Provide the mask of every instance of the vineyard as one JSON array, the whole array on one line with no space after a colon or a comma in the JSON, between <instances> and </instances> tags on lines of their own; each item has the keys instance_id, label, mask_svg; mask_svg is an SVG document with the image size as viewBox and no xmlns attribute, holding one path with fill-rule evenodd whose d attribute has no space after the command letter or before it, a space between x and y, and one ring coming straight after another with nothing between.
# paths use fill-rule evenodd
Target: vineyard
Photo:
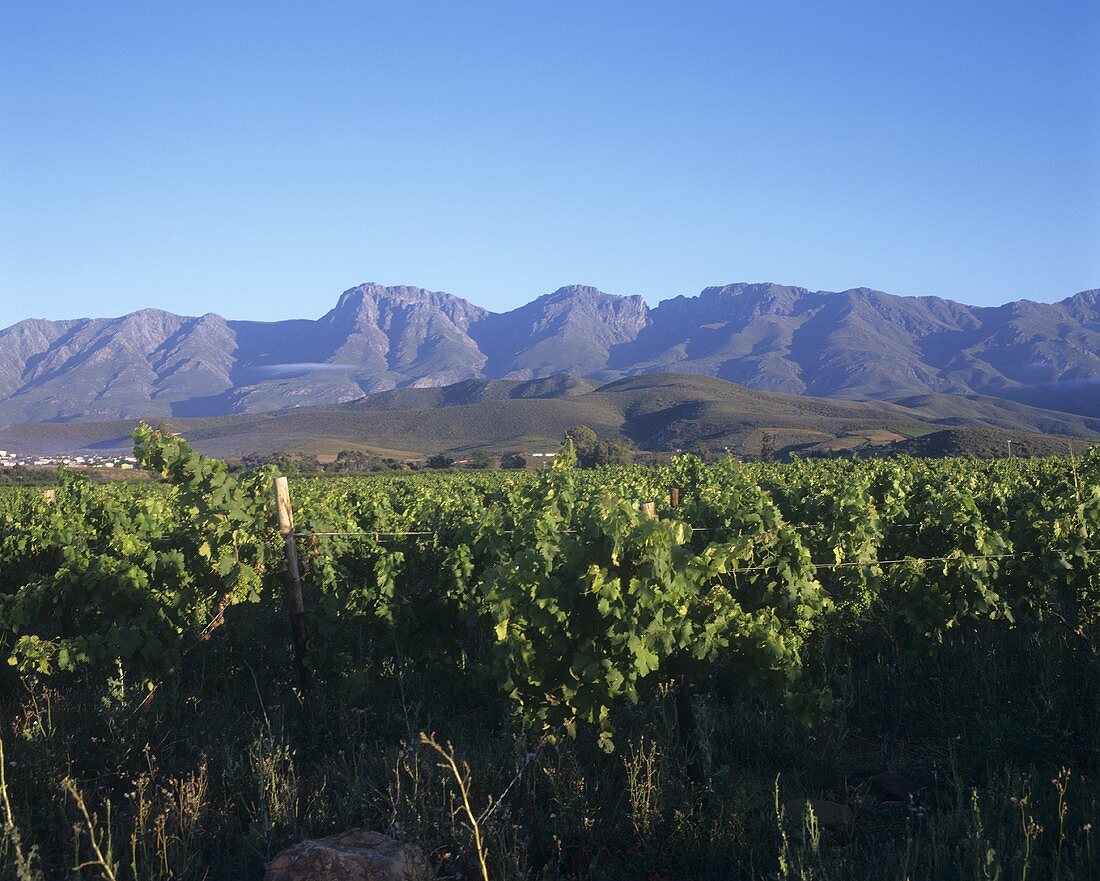
<instances>
[{"instance_id":1,"label":"vineyard","mask_svg":"<svg viewBox=\"0 0 1100 881\"><path fill-rule=\"evenodd\" d=\"M443 876L518 878L1085 879L1100 876L1100 449L1078 458L705 463L686 455L661 466L579 469L567 447L551 467L530 471L304 478L291 482L281 531L270 468L236 472L145 425L135 433L136 456L158 481L100 485L63 470L55 490L0 490L0 739L0 876L7 878L254 879L287 843L361 825L425 847ZM423 732L454 752L459 780L420 739ZM460 810L465 787L474 812Z\"/></svg>"}]
</instances>

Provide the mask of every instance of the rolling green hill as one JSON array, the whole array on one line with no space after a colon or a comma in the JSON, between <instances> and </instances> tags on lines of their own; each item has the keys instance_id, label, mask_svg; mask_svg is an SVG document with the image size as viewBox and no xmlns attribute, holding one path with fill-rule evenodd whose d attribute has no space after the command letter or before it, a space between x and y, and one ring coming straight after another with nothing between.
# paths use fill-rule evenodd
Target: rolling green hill
<instances>
[{"instance_id":1,"label":"rolling green hill","mask_svg":"<svg viewBox=\"0 0 1100 881\"><path fill-rule=\"evenodd\" d=\"M217 456L286 452L332 456L340 450L355 449L380 455L415 458L439 451L461 453L472 449L554 451L566 430L585 423L603 437L621 437L645 450L660 451L704 447L752 456L765 451L825 454L886 445L901 452L934 453L946 443L965 452L968 443L986 453L1007 452L1007 440L1017 437L1019 453L1038 448L1065 451L1067 437L1083 442L1100 441L1100 420L1033 408L1000 399L928 395L896 402L858 402L756 391L713 377L679 373L639 375L603 385L566 376L527 381L469 380L439 388L389 390L351 403L287 409L274 413L166 420L165 424L187 437L198 449ZM14 425L0 428L0 448L45 454L87 450L126 450L134 420ZM918 444L917 439L940 432L940 444ZM970 429L944 436L945 429Z\"/></svg>"}]
</instances>

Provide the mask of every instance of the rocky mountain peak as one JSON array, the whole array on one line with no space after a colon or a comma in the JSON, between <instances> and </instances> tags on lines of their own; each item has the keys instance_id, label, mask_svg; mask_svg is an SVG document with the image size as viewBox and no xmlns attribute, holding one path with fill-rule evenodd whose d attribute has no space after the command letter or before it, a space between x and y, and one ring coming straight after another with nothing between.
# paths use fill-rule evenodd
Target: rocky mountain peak
<instances>
[{"instance_id":1,"label":"rocky mountain peak","mask_svg":"<svg viewBox=\"0 0 1100 881\"><path fill-rule=\"evenodd\" d=\"M464 328L470 323L486 315L486 311L450 293L433 291L411 286L385 286L375 283L365 283L344 291L335 307L325 317L338 322L352 321L358 324L376 322L380 313L398 311L433 311L441 313L457 325Z\"/></svg>"},{"instance_id":2,"label":"rocky mountain peak","mask_svg":"<svg viewBox=\"0 0 1100 881\"><path fill-rule=\"evenodd\" d=\"M1085 290L1063 301L1059 304L1064 306L1069 313L1080 321L1088 322L1091 326L1095 326L1100 320L1100 289Z\"/></svg>"},{"instance_id":3,"label":"rocky mountain peak","mask_svg":"<svg viewBox=\"0 0 1100 881\"><path fill-rule=\"evenodd\" d=\"M1084 291L1057 304L1029 303L978 309L944 299L898 297L864 287L835 293L769 283L710 286L697 296L672 298L650 310L642 297L608 294L591 285L570 284L506 313L492 313L450 293L367 282L344 291L333 309L316 321L226 321L213 314L191 319L156 309L141 310L121 318L23 322L0 333L0 423L113 416L215 415L357 399L370 392L397 387L438 387L465 380L538 379L565 372L603 381L668 370L724 377L754 388L840 397L888 399L944 391L990 394L1100 416L1100 403L1079 392L1080 381L1100 376L1100 290Z\"/></svg>"},{"instance_id":4,"label":"rocky mountain peak","mask_svg":"<svg viewBox=\"0 0 1100 881\"><path fill-rule=\"evenodd\" d=\"M628 299L642 299L638 297L628 297L607 293L594 286L579 284L572 284L561 287L552 293L537 299L544 301L570 301L581 302L604 301L614 301Z\"/></svg>"}]
</instances>

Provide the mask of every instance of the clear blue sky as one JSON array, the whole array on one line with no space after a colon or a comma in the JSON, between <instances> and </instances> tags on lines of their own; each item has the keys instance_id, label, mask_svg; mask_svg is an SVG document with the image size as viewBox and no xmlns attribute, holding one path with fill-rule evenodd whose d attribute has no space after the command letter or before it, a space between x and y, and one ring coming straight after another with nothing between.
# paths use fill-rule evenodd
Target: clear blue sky
<instances>
[{"instance_id":1,"label":"clear blue sky","mask_svg":"<svg viewBox=\"0 0 1100 881\"><path fill-rule=\"evenodd\" d=\"M768 280L830 290L865 285L901 294L935 294L984 305L1022 297L1050 301L1100 284L1100 18L1095 0L1037 2L360 3L6 3L0 15L0 326L30 316L114 315L145 306L255 318L320 316L346 287L369 280L449 290L489 308L505 310L570 282L590 283L614 293L641 293L652 302L714 284Z\"/></svg>"}]
</instances>

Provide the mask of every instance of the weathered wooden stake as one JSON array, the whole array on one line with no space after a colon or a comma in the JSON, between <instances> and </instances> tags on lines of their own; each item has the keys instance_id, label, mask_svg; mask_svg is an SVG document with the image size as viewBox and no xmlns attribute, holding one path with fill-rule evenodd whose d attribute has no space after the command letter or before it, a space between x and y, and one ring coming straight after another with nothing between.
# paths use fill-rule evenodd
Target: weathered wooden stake
<instances>
[{"instance_id":1,"label":"weathered wooden stake","mask_svg":"<svg viewBox=\"0 0 1100 881\"><path fill-rule=\"evenodd\" d=\"M279 530L284 538L286 553L285 595L288 606L296 668L303 693L303 698L308 715L313 715L314 678L306 663L307 640L306 636L304 607L294 521L287 476L279 476L274 480L275 498Z\"/></svg>"},{"instance_id":2,"label":"weathered wooden stake","mask_svg":"<svg viewBox=\"0 0 1100 881\"><path fill-rule=\"evenodd\" d=\"M652 519L656 519L656 513L655 502L644 502L640 503L640 510L643 516Z\"/></svg>"},{"instance_id":3,"label":"weathered wooden stake","mask_svg":"<svg viewBox=\"0 0 1100 881\"><path fill-rule=\"evenodd\" d=\"M672 487L670 490L670 504L671 508L676 509L680 506L680 491L678 487Z\"/></svg>"}]
</instances>

